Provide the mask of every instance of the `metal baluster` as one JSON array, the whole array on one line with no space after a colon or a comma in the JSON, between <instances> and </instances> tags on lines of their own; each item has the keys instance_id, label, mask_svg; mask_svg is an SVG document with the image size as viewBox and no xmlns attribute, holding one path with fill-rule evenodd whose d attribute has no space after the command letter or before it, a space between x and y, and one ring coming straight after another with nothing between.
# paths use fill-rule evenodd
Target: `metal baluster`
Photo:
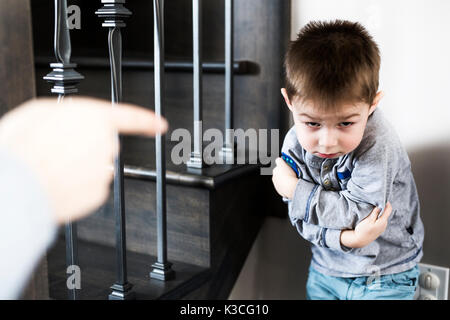
<instances>
[{"instance_id":1,"label":"metal baluster","mask_svg":"<svg viewBox=\"0 0 450 320\"><path fill-rule=\"evenodd\" d=\"M201 8L202 0L193 0L193 70L194 68L193 79L194 122L193 130L194 128L194 150L191 154L190 160L188 161L187 166L193 168L201 168L205 166L203 159L203 145L202 140L203 136L202 123L202 51L202 13Z\"/></svg>"},{"instance_id":2,"label":"metal baluster","mask_svg":"<svg viewBox=\"0 0 450 320\"><path fill-rule=\"evenodd\" d=\"M157 261L152 265L153 269L150 273L151 278L165 281L175 278L175 271L171 268L172 264L167 261L166 211L166 178L165 155L165 143L163 135L159 134L156 137L156 158L157 180L156 186L157 198L157 240L158 256ZM154 76L155 98L155 112L157 116L164 116L164 24L164 0L153 0L154 18Z\"/></svg>"},{"instance_id":3,"label":"metal baluster","mask_svg":"<svg viewBox=\"0 0 450 320\"><path fill-rule=\"evenodd\" d=\"M54 45L55 55L57 62L49 65L54 70L43 78L43 79L53 84L52 93L58 94L58 103L63 101L66 95L77 93L76 84L80 82L84 77L73 69L78 65L70 62L71 54L71 48L70 35L67 23L67 4L66 0L55 0L55 24ZM66 249L66 261L67 267L74 266L78 266L77 233L76 223L68 221L65 227ZM68 290L68 299L75 300L80 297L76 287Z\"/></svg>"},{"instance_id":4,"label":"metal baluster","mask_svg":"<svg viewBox=\"0 0 450 320\"><path fill-rule=\"evenodd\" d=\"M126 242L125 209L124 188L124 176L123 174L124 166L122 153L120 151L114 161L114 212L116 220L115 224L116 240L116 252L117 274L116 283L111 287L112 291L108 298L111 300L126 300L135 298L135 293L132 289L133 285L127 281L127 275ZM126 0L102 0L103 7L96 12L99 17L105 19L102 26L109 28L108 42L111 68L111 91L113 107L122 100L122 45L121 28L126 26L123 19L128 18L132 14L128 9L123 6ZM122 138L117 134L117 139L122 143Z\"/></svg>"},{"instance_id":5,"label":"metal baluster","mask_svg":"<svg viewBox=\"0 0 450 320\"><path fill-rule=\"evenodd\" d=\"M233 77L233 64L234 56L233 47L234 49L233 40L233 29L234 23L233 4L233 0L225 0L225 63L226 67L225 86L225 145L222 150L222 153L226 159L226 163L229 163L234 157L234 139L231 130L234 126L233 119L233 103L234 95L233 84L234 86Z\"/></svg>"}]
</instances>

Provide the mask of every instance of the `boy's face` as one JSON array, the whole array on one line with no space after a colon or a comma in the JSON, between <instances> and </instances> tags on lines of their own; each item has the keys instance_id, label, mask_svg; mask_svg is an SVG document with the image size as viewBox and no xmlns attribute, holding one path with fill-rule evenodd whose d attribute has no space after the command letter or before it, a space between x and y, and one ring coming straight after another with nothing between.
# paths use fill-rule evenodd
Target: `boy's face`
<instances>
[{"instance_id":1,"label":"boy's face","mask_svg":"<svg viewBox=\"0 0 450 320\"><path fill-rule=\"evenodd\" d=\"M314 155L323 158L337 158L353 151L361 142L365 129L368 118L373 112L377 106L379 101L382 97L382 92L378 92L373 103L370 107L367 103L348 104L344 104L339 107L337 111L328 112L318 111L311 102L304 102L296 101L291 104L288 97L285 89L283 88L282 93L289 108L292 112L298 141L305 150Z\"/></svg>"}]
</instances>

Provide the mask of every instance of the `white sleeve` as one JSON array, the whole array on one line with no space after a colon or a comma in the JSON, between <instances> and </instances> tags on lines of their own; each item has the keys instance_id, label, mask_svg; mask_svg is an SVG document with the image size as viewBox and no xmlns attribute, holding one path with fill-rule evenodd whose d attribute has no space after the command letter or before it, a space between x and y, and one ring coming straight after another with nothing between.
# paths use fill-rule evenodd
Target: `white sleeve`
<instances>
[{"instance_id":1,"label":"white sleeve","mask_svg":"<svg viewBox=\"0 0 450 320\"><path fill-rule=\"evenodd\" d=\"M37 264L47 248L54 240L57 230L57 224L52 215L48 201L37 179L29 168L19 160L10 155L4 150L0 150L0 285L0 299L15 299L19 297Z\"/></svg>"}]
</instances>

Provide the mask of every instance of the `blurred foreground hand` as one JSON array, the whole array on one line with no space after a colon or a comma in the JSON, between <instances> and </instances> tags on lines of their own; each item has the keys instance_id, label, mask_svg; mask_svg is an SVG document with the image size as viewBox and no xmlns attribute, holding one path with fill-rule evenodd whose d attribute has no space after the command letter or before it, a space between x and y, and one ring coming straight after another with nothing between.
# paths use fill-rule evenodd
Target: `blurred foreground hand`
<instances>
[{"instance_id":1,"label":"blurred foreground hand","mask_svg":"<svg viewBox=\"0 0 450 320\"><path fill-rule=\"evenodd\" d=\"M48 198L57 222L61 224L67 221L81 218L99 207L107 199L110 184L113 178L113 161L119 149L116 133L135 135L153 136L166 131L169 126L165 120L157 117L153 112L133 105L121 104L113 107L110 102L89 98L80 98L70 97L57 104L57 99L41 99L28 101L5 115L0 121L0 147L5 149L29 166L37 177Z\"/></svg>"}]
</instances>

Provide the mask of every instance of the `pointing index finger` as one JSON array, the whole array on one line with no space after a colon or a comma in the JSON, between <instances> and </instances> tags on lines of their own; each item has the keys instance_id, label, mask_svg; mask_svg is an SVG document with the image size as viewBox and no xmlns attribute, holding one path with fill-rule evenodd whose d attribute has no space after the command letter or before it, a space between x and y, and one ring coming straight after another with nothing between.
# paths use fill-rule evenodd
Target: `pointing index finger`
<instances>
[{"instance_id":1,"label":"pointing index finger","mask_svg":"<svg viewBox=\"0 0 450 320\"><path fill-rule=\"evenodd\" d=\"M154 136L159 133L162 134L166 132L168 128L168 122L163 118L158 116L152 111L136 106L125 104L121 104L111 108L111 113L113 125L120 134L141 135L147 135Z\"/></svg>"},{"instance_id":2,"label":"pointing index finger","mask_svg":"<svg viewBox=\"0 0 450 320\"><path fill-rule=\"evenodd\" d=\"M110 121L113 127L118 133L153 136L159 133L164 134L168 128L168 122L163 118L157 117L153 111L132 104L122 103L112 106L110 101L89 97L71 97L70 99L66 99L58 103L56 99L43 98L37 99L31 102L35 108L56 108L60 109L64 107L63 111L71 110L75 110L75 115L88 117L93 116L97 113L102 120Z\"/></svg>"}]
</instances>

